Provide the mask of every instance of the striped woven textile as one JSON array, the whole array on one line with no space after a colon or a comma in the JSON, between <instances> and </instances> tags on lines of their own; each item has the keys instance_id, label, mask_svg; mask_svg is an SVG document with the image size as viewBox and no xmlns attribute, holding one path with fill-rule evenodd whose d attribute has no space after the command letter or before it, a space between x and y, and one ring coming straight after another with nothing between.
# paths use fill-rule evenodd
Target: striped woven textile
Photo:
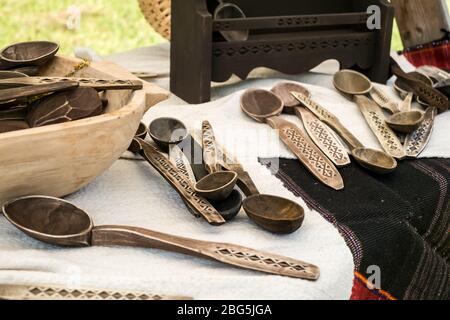
<instances>
[{"instance_id":1,"label":"striped woven textile","mask_svg":"<svg viewBox=\"0 0 450 320\"><path fill-rule=\"evenodd\" d=\"M416 67L419 67L425 65L432 65L445 70L450 70L450 40L446 39L419 46L415 48L410 49L406 49L403 53L408 60Z\"/></svg>"},{"instance_id":2,"label":"striped woven textile","mask_svg":"<svg viewBox=\"0 0 450 320\"><path fill-rule=\"evenodd\" d=\"M291 192L304 199L308 206L317 211L338 228L353 254L356 268L352 299L385 300L450 299L450 267L448 263L450 242L449 233L450 211L450 159L426 159L402 161L395 172L384 176L374 175L354 164L341 170L346 185L343 191L337 192L322 185L296 160L276 159L260 159L261 163L272 170L271 163L279 162L279 170L273 172ZM374 286L372 279L374 268L379 268L379 287Z\"/></svg>"}]
</instances>

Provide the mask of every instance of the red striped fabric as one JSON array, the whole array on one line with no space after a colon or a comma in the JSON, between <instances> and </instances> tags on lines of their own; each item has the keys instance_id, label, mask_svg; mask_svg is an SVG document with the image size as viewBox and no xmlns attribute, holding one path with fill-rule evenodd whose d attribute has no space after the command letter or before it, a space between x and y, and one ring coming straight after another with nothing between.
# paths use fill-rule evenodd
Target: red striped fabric
<instances>
[{"instance_id":1,"label":"red striped fabric","mask_svg":"<svg viewBox=\"0 0 450 320\"><path fill-rule=\"evenodd\" d=\"M430 65L435 66L442 69L450 70L450 40L445 40L425 45L412 49L408 49L404 51L404 55L415 67L419 67L425 65Z\"/></svg>"}]
</instances>

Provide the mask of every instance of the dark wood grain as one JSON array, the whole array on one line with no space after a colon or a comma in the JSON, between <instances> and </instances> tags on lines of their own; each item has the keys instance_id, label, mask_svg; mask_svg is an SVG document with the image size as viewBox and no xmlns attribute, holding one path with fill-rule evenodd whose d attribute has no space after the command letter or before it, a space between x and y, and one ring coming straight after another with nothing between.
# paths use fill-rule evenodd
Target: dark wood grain
<instances>
[{"instance_id":1,"label":"dark wood grain","mask_svg":"<svg viewBox=\"0 0 450 320\"><path fill-rule=\"evenodd\" d=\"M13 78L2 80L0 80L0 88L7 88L24 86L55 83L75 81L79 83L80 87L85 87L92 88L98 91L109 90L141 90L143 86L142 82L138 80L124 80L118 79L110 80L106 79L84 78L76 78L54 77L29 77L25 78Z\"/></svg>"},{"instance_id":2,"label":"dark wood grain","mask_svg":"<svg viewBox=\"0 0 450 320\"><path fill-rule=\"evenodd\" d=\"M55 94L41 99L32 104L27 115L27 120L31 127L39 127L54 124L67 122L95 116L102 114L103 108L103 103L96 91L90 88L76 88L76 89Z\"/></svg>"},{"instance_id":3,"label":"dark wood grain","mask_svg":"<svg viewBox=\"0 0 450 320\"><path fill-rule=\"evenodd\" d=\"M171 76L171 89L176 95L190 103L202 103L210 100L211 82L226 82L233 74L244 80L252 70L259 67L267 67L288 74L297 74L310 70L325 60L332 59L338 60L342 68L355 68L361 70L376 82L386 82L389 76L389 56L394 13L393 7L386 0L365 0L315 1L269 0L237 0L227 1L239 7L245 15L245 19L236 17L215 19L214 12L221 5L219 1L201 0L172 0ZM370 5L376 5L380 8L381 18L381 28L374 30L367 28L367 10ZM227 33L238 31L248 33L248 37L227 39Z\"/></svg>"},{"instance_id":4,"label":"dark wood grain","mask_svg":"<svg viewBox=\"0 0 450 320\"><path fill-rule=\"evenodd\" d=\"M404 46L408 48L424 44L441 39L445 35L442 29L446 30L450 30L450 24L446 0L391 0L391 2L395 7L395 14L400 33Z\"/></svg>"},{"instance_id":5,"label":"dark wood grain","mask_svg":"<svg viewBox=\"0 0 450 320\"><path fill-rule=\"evenodd\" d=\"M60 83L46 84L27 87L21 87L17 88L5 89L1 91L0 99L0 103L9 102L7 101L22 99L40 95L69 90L70 89L76 88L80 85L76 82L63 82L65 83Z\"/></svg>"}]
</instances>

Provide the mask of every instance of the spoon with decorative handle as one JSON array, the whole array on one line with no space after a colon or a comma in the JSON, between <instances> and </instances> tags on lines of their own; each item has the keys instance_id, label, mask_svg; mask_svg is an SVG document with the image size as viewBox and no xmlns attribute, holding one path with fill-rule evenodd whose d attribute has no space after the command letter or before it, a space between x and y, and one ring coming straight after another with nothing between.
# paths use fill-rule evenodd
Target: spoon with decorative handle
<instances>
[{"instance_id":1,"label":"spoon with decorative handle","mask_svg":"<svg viewBox=\"0 0 450 320\"><path fill-rule=\"evenodd\" d=\"M143 85L141 81L137 80L108 79L83 78L56 77L23 77L19 78L12 78L8 79L0 80L0 89L19 87L28 86L32 86L44 84L61 83L70 82L74 81L79 83L80 87L89 87L94 89L98 91L109 90L138 90L142 89Z\"/></svg>"},{"instance_id":2,"label":"spoon with decorative handle","mask_svg":"<svg viewBox=\"0 0 450 320\"><path fill-rule=\"evenodd\" d=\"M21 87L17 88L5 89L1 90L0 103L9 102L13 100L23 99L35 96L51 93L69 90L75 88L79 87L79 83L74 81L70 81L66 82L62 82L49 84L44 84L33 86Z\"/></svg>"},{"instance_id":3,"label":"spoon with decorative handle","mask_svg":"<svg viewBox=\"0 0 450 320\"><path fill-rule=\"evenodd\" d=\"M3 206L3 212L7 220L24 233L38 240L51 244L69 247L114 246L149 248L175 252L218 261L227 264L247 269L273 274L303 279L316 280L319 276L319 268L309 263L275 254L265 252L233 244L204 241L187 238L136 227L126 226L94 226L92 219L86 212L66 201L56 198L41 196L29 196L10 201Z\"/></svg>"},{"instance_id":4,"label":"spoon with decorative handle","mask_svg":"<svg viewBox=\"0 0 450 320\"><path fill-rule=\"evenodd\" d=\"M391 59L391 69L394 74L398 77L402 79L405 84L409 87L410 91L420 98L420 100L431 106L438 108L439 112L444 112L448 110L449 106L449 100L444 94L430 86L418 80L404 72L395 60Z\"/></svg>"},{"instance_id":5,"label":"spoon with decorative handle","mask_svg":"<svg viewBox=\"0 0 450 320\"><path fill-rule=\"evenodd\" d=\"M88 300L143 300L147 301L154 300L193 300L193 298L184 296L178 296L164 295L142 292L120 291L93 289L73 289L42 285L36 286L0 285L0 299L7 300L75 300L79 301Z\"/></svg>"}]
</instances>

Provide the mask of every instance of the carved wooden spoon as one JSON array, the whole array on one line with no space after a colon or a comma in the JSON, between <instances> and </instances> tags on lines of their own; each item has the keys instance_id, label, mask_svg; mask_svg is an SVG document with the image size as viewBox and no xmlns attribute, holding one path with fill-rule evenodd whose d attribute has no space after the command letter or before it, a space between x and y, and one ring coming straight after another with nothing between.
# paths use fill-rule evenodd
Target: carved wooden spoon
<instances>
[{"instance_id":1,"label":"carved wooden spoon","mask_svg":"<svg viewBox=\"0 0 450 320\"><path fill-rule=\"evenodd\" d=\"M4 103L9 102L13 100L18 100L35 96L51 93L69 90L70 89L76 88L79 86L78 82L72 81L61 83L45 84L27 87L23 87L7 89L1 90L0 99L0 103Z\"/></svg>"},{"instance_id":2,"label":"carved wooden spoon","mask_svg":"<svg viewBox=\"0 0 450 320\"><path fill-rule=\"evenodd\" d=\"M392 155L398 158L402 158L401 153L396 150L392 150L393 145L388 144L381 131L387 131L383 128L383 123L376 125L373 120L379 116L372 114L376 111L368 106L368 99L364 99L364 95L374 91L374 87L371 81L364 75L358 72L351 70L342 70L335 74L334 80L334 84L337 90L347 95L353 96L354 100L358 103L366 119L383 146ZM416 129L423 120L423 113L416 111L402 111L394 109L393 115L383 120L393 129L404 133L408 133ZM391 135L391 132L386 132L386 135Z\"/></svg>"},{"instance_id":3,"label":"carved wooden spoon","mask_svg":"<svg viewBox=\"0 0 450 320\"><path fill-rule=\"evenodd\" d=\"M336 116L305 95L297 92L292 92L292 95L296 97L300 102L312 112L321 120L326 123L336 131L351 149L354 159L363 167L376 173L383 174L393 172L397 167L397 161L390 155L384 152L367 148L344 126Z\"/></svg>"},{"instance_id":4,"label":"carved wooden spoon","mask_svg":"<svg viewBox=\"0 0 450 320\"><path fill-rule=\"evenodd\" d=\"M351 161L346 149L340 141L336 138L332 129L304 107L301 104L290 92L299 92L309 97L311 96L310 92L305 88L298 84L287 82L281 82L274 87L271 91L278 95L285 105L283 112L290 113L294 110L294 112L303 123L305 129L309 136L325 155L338 167L343 167L349 165ZM287 109L286 104L293 106Z\"/></svg>"},{"instance_id":5,"label":"carved wooden spoon","mask_svg":"<svg viewBox=\"0 0 450 320\"><path fill-rule=\"evenodd\" d=\"M265 90L249 89L241 96L241 108L248 116L259 122L266 123L275 129L279 131L280 138L286 145L297 157L310 172L320 181L326 185L336 190L340 190L344 188L344 183L341 175L334 165L322 152L306 134L305 134L294 124L281 118L280 115L284 107L283 101L278 96L271 92Z\"/></svg>"},{"instance_id":6,"label":"carved wooden spoon","mask_svg":"<svg viewBox=\"0 0 450 320\"><path fill-rule=\"evenodd\" d=\"M238 179L237 184L241 190L246 196L243 207L249 218L262 228L273 233L286 234L291 234L298 230L302 225L305 216L303 207L288 199L260 193L257 187L248 172L246 172L241 164L222 147L216 143L216 149L218 153L221 165L227 170L233 171L238 174Z\"/></svg>"},{"instance_id":7,"label":"carved wooden spoon","mask_svg":"<svg viewBox=\"0 0 450 320\"><path fill-rule=\"evenodd\" d=\"M297 260L236 245L196 240L162 233L141 228L125 226L100 226L94 227L92 219L87 213L70 203L60 199L41 196L31 196L17 199L7 203L3 207L3 211L7 220L24 233L38 240L54 245L73 247L104 246L125 246L149 248L171 251L203 258L212 259L226 264L257 271L302 279L315 280L319 278L319 268L311 264Z\"/></svg>"},{"instance_id":8,"label":"carved wooden spoon","mask_svg":"<svg viewBox=\"0 0 450 320\"><path fill-rule=\"evenodd\" d=\"M215 139L214 133L210 123L208 121L204 121L202 125L202 134L203 156L205 167L210 174L200 180L195 185L195 189L197 193L204 198L217 201L224 200L229 197L229 196L234 189L237 179L237 174L232 171L222 171L216 152Z\"/></svg>"},{"instance_id":9,"label":"carved wooden spoon","mask_svg":"<svg viewBox=\"0 0 450 320\"><path fill-rule=\"evenodd\" d=\"M75 81L79 83L80 87L87 87L92 88L98 91L111 90L139 90L143 88L142 81L136 80L110 79L83 78L47 77L23 77L19 78L15 77L17 78L12 78L0 80L0 89L19 87L39 85L40 84L61 83L66 82Z\"/></svg>"},{"instance_id":10,"label":"carved wooden spoon","mask_svg":"<svg viewBox=\"0 0 450 320\"><path fill-rule=\"evenodd\" d=\"M405 84L409 87L408 91L412 92L417 96L424 102L429 105L437 108L440 112L444 112L448 110L449 106L449 101L447 97L441 92L417 79L404 72L395 60L391 58L391 70L397 77L402 79Z\"/></svg>"}]
</instances>

